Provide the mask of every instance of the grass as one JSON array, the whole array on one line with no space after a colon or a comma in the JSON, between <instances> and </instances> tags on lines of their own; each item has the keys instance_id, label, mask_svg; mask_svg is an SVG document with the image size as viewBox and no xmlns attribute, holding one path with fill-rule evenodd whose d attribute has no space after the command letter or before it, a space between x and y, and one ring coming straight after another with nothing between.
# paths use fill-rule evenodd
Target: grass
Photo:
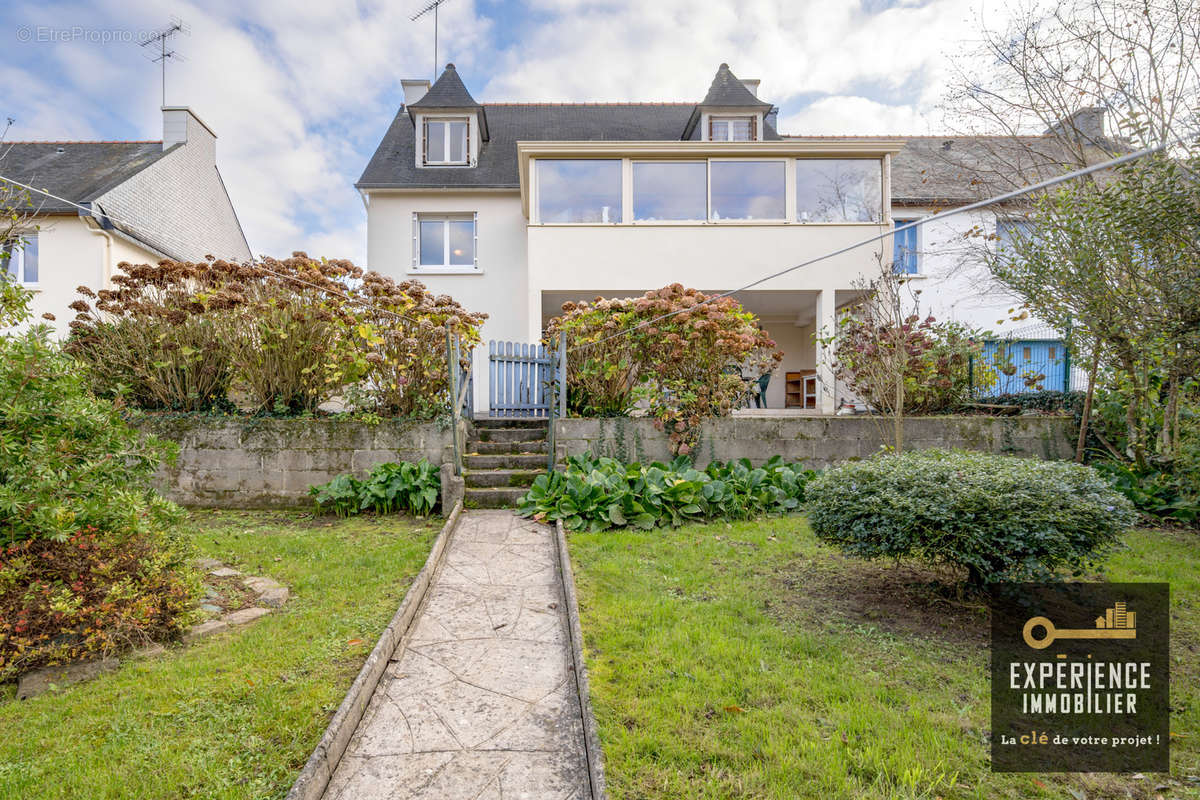
<instances>
[{"instance_id":1,"label":"grass","mask_svg":"<svg viewBox=\"0 0 1200 800\"><path fill-rule=\"evenodd\" d=\"M164 655L124 663L117 672L23 702L10 700L11 690L0 702L0 798L283 798L427 556L441 521L398 517L333 520L292 512L194 512L192 536L199 553L234 565L249 574L269 575L291 588L292 597L284 608L246 627L184 647L170 647Z\"/></svg>"},{"instance_id":2,"label":"grass","mask_svg":"<svg viewBox=\"0 0 1200 800\"><path fill-rule=\"evenodd\" d=\"M986 609L940 588L928 571L910 565L870 564L844 558L818 543L800 517L753 523L570 535L591 685L611 798L1089 798L1200 797L1200 537L1185 532L1139 531L1126 536L1127 550L1115 554L1106 565L1104 579L1172 583L1172 677L1172 774L1143 776L998 774L990 772L988 745L990 708Z\"/></svg>"}]
</instances>

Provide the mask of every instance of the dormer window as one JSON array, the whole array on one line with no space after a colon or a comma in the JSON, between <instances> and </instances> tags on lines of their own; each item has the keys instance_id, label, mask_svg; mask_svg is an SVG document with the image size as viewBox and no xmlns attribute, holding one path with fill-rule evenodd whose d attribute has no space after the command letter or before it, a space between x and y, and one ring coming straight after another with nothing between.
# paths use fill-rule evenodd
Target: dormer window
<instances>
[{"instance_id":1,"label":"dormer window","mask_svg":"<svg viewBox=\"0 0 1200 800\"><path fill-rule=\"evenodd\" d=\"M714 116L709 118L709 141L756 141L756 117L752 115L744 116Z\"/></svg>"},{"instance_id":2,"label":"dormer window","mask_svg":"<svg viewBox=\"0 0 1200 800\"><path fill-rule=\"evenodd\" d=\"M423 125L424 129L424 165L431 166L468 165L469 161L470 148L469 131L470 125L467 117L425 118Z\"/></svg>"}]
</instances>

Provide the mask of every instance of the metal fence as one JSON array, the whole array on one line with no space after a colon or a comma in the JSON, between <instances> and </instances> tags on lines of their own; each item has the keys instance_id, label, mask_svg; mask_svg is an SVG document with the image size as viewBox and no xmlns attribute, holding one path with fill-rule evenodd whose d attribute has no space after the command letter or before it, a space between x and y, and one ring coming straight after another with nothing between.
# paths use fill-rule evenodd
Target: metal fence
<instances>
[{"instance_id":1,"label":"metal fence","mask_svg":"<svg viewBox=\"0 0 1200 800\"><path fill-rule=\"evenodd\" d=\"M1065 392L1085 389L1087 384L1086 373L1077 366L1060 333L1050 326L1035 325L1009 331L1003 336L985 340L981 354L971 359L969 365L969 378L972 397L985 398L1003 395L1054 391Z\"/></svg>"}]
</instances>

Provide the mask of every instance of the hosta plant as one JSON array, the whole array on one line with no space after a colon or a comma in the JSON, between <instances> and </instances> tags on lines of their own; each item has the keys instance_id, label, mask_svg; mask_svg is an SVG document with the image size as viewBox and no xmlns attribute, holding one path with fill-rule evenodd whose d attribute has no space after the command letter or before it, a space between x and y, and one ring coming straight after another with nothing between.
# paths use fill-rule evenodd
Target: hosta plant
<instances>
[{"instance_id":1,"label":"hosta plant","mask_svg":"<svg viewBox=\"0 0 1200 800\"><path fill-rule=\"evenodd\" d=\"M409 512L419 516L425 516L432 512L437 503L440 490L440 476L438 468L423 458L420 462L390 462L377 465L364 479L358 479L348 474L339 475L328 483L311 487L309 493L314 499L319 510L333 513L342 517L370 511L381 513Z\"/></svg>"},{"instance_id":2,"label":"hosta plant","mask_svg":"<svg viewBox=\"0 0 1200 800\"><path fill-rule=\"evenodd\" d=\"M519 504L519 514L552 521L561 520L567 529L604 530L613 527L633 526L644 529L707 520L736 520L797 510L805 496L805 486L815 473L798 464L786 464L778 455L757 468L747 460L711 463L703 470L696 469L689 458L681 456L669 463L623 464L614 459L585 455L568 458L565 470L539 476Z\"/></svg>"}]
</instances>

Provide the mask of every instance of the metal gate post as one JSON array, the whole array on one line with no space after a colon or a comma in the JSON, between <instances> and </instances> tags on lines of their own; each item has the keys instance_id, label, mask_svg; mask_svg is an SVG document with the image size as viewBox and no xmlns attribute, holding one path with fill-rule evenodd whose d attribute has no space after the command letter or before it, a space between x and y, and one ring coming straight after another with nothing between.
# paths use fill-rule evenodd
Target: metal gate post
<instances>
[{"instance_id":1,"label":"metal gate post","mask_svg":"<svg viewBox=\"0 0 1200 800\"><path fill-rule=\"evenodd\" d=\"M458 416L457 401L458 395L456 383L458 366L457 350L451 330L451 323L446 321L446 342L448 387L450 410L450 424L452 433L453 461L455 475L461 475L462 473L458 425Z\"/></svg>"},{"instance_id":2,"label":"metal gate post","mask_svg":"<svg viewBox=\"0 0 1200 800\"><path fill-rule=\"evenodd\" d=\"M567 417L567 335L565 330L560 331L558 373L559 387L559 411L561 417Z\"/></svg>"}]
</instances>

